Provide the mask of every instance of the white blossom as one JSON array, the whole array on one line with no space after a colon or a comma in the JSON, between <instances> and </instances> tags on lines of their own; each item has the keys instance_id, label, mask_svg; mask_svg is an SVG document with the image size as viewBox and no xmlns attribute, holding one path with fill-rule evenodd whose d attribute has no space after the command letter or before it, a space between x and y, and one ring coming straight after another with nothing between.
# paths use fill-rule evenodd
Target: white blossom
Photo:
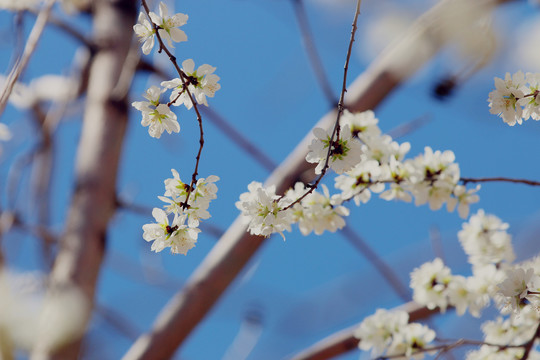
<instances>
[{"instance_id":1,"label":"white blossom","mask_svg":"<svg viewBox=\"0 0 540 360\"><path fill-rule=\"evenodd\" d=\"M140 12L138 19L138 23L133 26L134 31L140 43L142 43L142 51L146 56L150 53L153 47L155 42L154 40L155 30L152 25L148 20L146 16L143 12Z\"/></svg>"},{"instance_id":2,"label":"white blossom","mask_svg":"<svg viewBox=\"0 0 540 360\"><path fill-rule=\"evenodd\" d=\"M470 204L477 203L479 200L479 196L475 193L480 189L480 185L477 185L477 187L472 189L468 189L462 185L456 185L453 190L452 196L447 201L447 208L450 213L457 207L459 216L463 219L467 218L469 214L470 208L469 209Z\"/></svg>"},{"instance_id":3,"label":"white blossom","mask_svg":"<svg viewBox=\"0 0 540 360\"><path fill-rule=\"evenodd\" d=\"M163 82L160 84L166 88L173 89L170 96L170 100L173 105L177 106L184 104L187 109L191 109L193 105L190 97L188 93L185 89L184 82L188 87L189 91L198 103L208 106L206 97L214 97L215 92L221 88L221 85L217 82L221 79L213 72L217 69L207 64L200 65L195 71L193 59L187 59L182 64L182 71L188 76L183 80L179 78Z\"/></svg>"},{"instance_id":4,"label":"white blossom","mask_svg":"<svg viewBox=\"0 0 540 360\"><path fill-rule=\"evenodd\" d=\"M353 137L358 137L360 140L365 141L369 138L377 137L381 137L381 131L378 126L378 120L375 116L373 112L370 110L358 113L352 113L345 109L340 119L342 126L348 125Z\"/></svg>"},{"instance_id":5,"label":"white blossom","mask_svg":"<svg viewBox=\"0 0 540 360\"><path fill-rule=\"evenodd\" d=\"M253 181L248 186L249 191L240 195L240 200L236 202L236 207L241 211L245 221L251 234L268 237L273 233L279 233L285 241L283 230L291 231L292 209L283 210L290 202L285 198L280 200L280 197L275 194L275 186L264 188L261 183Z\"/></svg>"},{"instance_id":6,"label":"white blossom","mask_svg":"<svg viewBox=\"0 0 540 360\"><path fill-rule=\"evenodd\" d=\"M488 100L490 109L490 113L499 115L508 125L513 126L517 123L522 124L523 109L518 105L518 100L524 97L526 89L525 84L525 75L520 71L510 76L510 73L506 73L504 80L500 78L495 78L495 84L496 90L490 92Z\"/></svg>"},{"instance_id":7,"label":"white blossom","mask_svg":"<svg viewBox=\"0 0 540 360\"><path fill-rule=\"evenodd\" d=\"M430 310L439 307L443 313L448 305L448 286L452 279L452 276L449 268L445 266L440 258L436 258L433 262L424 263L421 267L415 268L411 274L411 281L410 286L413 290L413 299L418 303L427 306Z\"/></svg>"},{"instance_id":8,"label":"white blossom","mask_svg":"<svg viewBox=\"0 0 540 360\"><path fill-rule=\"evenodd\" d=\"M373 348L372 355L377 356L382 355L385 351L392 343L395 334L399 332L401 328L407 325L409 317L408 313L404 311L394 311L390 312L384 309L378 309L374 315L366 317L355 331L354 336L360 340L359 344L359 348L366 351Z\"/></svg>"},{"instance_id":9,"label":"white blossom","mask_svg":"<svg viewBox=\"0 0 540 360\"><path fill-rule=\"evenodd\" d=\"M510 263L514 260L515 256L513 250L510 236L506 231L508 228L508 224L503 222L497 217L493 215L486 215L483 210L479 210L476 214L472 215L468 222L464 223L461 230L458 234L458 238L465 252L469 257L469 262L476 265L497 264L503 261Z\"/></svg>"},{"instance_id":10,"label":"white blossom","mask_svg":"<svg viewBox=\"0 0 540 360\"><path fill-rule=\"evenodd\" d=\"M524 106L523 114L523 118L527 121L530 117L534 120L540 120L540 73L526 73L527 90L525 96L518 101L518 105Z\"/></svg>"},{"instance_id":11,"label":"white blossom","mask_svg":"<svg viewBox=\"0 0 540 360\"><path fill-rule=\"evenodd\" d=\"M167 105L159 102L159 100L162 90L156 86L152 86L147 90L143 96L149 101L144 102L144 101L133 102L131 105L141 112L143 117L141 124L149 127L148 131L151 137L160 138L163 131L167 131L170 135L173 131L177 133L180 131L180 126L177 120L176 114L173 113Z\"/></svg>"},{"instance_id":12,"label":"white blossom","mask_svg":"<svg viewBox=\"0 0 540 360\"><path fill-rule=\"evenodd\" d=\"M172 253L186 254L188 250L194 247L197 241L198 234L200 230L196 228L191 228L184 224L186 217L175 213L173 221L170 224L166 213L162 209L154 208L152 214L157 223L143 225L143 239L147 241L153 241L151 248L152 251L159 252L165 248L170 247Z\"/></svg>"},{"instance_id":13,"label":"white blossom","mask_svg":"<svg viewBox=\"0 0 540 360\"><path fill-rule=\"evenodd\" d=\"M436 335L435 332L425 325L417 323L410 323L403 327L395 336L387 352L387 356L395 356L403 354L408 359L423 359L426 352L420 350L425 348L434 340Z\"/></svg>"},{"instance_id":14,"label":"white blossom","mask_svg":"<svg viewBox=\"0 0 540 360\"><path fill-rule=\"evenodd\" d=\"M207 178L199 178L190 192L190 183L184 183L180 178L179 174L175 169L171 169L174 178L169 178L164 181L166 191L164 196L158 196L159 199L167 204L165 209L168 214L173 213L178 214L183 216L187 216L187 221L188 227L194 228L198 227L201 219L207 219L211 217L210 213L207 210L211 201L217 197L217 187L215 182L219 180L219 177L212 175ZM186 201L189 192L189 198L187 202Z\"/></svg>"},{"instance_id":15,"label":"white blossom","mask_svg":"<svg viewBox=\"0 0 540 360\"><path fill-rule=\"evenodd\" d=\"M361 145L356 139L352 138L351 132L347 124L341 128L339 138L332 140L332 132L319 128L314 128L313 132L316 137L309 146L309 152L306 157L306 161L317 164L315 171L316 174L321 174L325 164L328 153L330 157L328 161L328 166L337 173L340 174L351 169L361 161Z\"/></svg>"},{"instance_id":16,"label":"white blossom","mask_svg":"<svg viewBox=\"0 0 540 360\"><path fill-rule=\"evenodd\" d=\"M435 332L424 325L417 323L408 323L409 316L407 312L398 310L390 312L383 309L378 309L375 314L365 318L355 331L354 336L359 339L359 348L366 351L372 349L372 357L383 356L399 357L401 355L408 358L422 359L424 355L423 349L435 339Z\"/></svg>"},{"instance_id":17,"label":"white blossom","mask_svg":"<svg viewBox=\"0 0 540 360\"><path fill-rule=\"evenodd\" d=\"M533 268L527 268L525 269L519 266L515 266L506 270L506 279L498 285L499 291L503 296L502 302L504 306L507 306L517 312L527 303L532 303L536 305L540 304L537 293L540 291L540 276L536 275Z\"/></svg>"},{"instance_id":18,"label":"white blossom","mask_svg":"<svg viewBox=\"0 0 540 360\"><path fill-rule=\"evenodd\" d=\"M381 169L378 162L375 160L367 160L361 162L352 169L348 171L343 175L336 177L335 182L335 187L343 192L341 195L344 199L354 199L356 205L360 205L360 203L366 203L371 198L371 192L378 193L384 190L385 184L378 181L381 174Z\"/></svg>"},{"instance_id":19,"label":"white blossom","mask_svg":"<svg viewBox=\"0 0 540 360\"><path fill-rule=\"evenodd\" d=\"M294 205L292 209L292 222L298 223L299 228L303 235L308 235L313 231L318 235L322 234L325 230L333 232L344 227L345 223L344 217L349 215L349 210L345 207L341 205L342 201L339 195L330 196L327 188L323 183L322 187L323 193L315 191L305 197L301 202ZM302 196L307 191L303 183L297 183L294 188L289 190L285 195L291 203Z\"/></svg>"},{"instance_id":20,"label":"white blossom","mask_svg":"<svg viewBox=\"0 0 540 360\"><path fill-rule=\"evenodd\" d=\"M425 147L424 153L418 156L409 163L416 170L411 176L411 180L413 184L411 190L415 198L415 203L417 206L429 202L429 206L431 210L437 210L441 208L444 203L449 200L460 177L459 166L454 162L455 158L454 153L448 150L443 152L437 150L435 152L429 147Z\"/></svg>"},{"instance_id":21,"label":"white blossom","mask_svg":"<svg viewBox=\"0 0 540 360\"><path fill-rule=\"evenodd\" d=\"M377 161L381 164L385 164L389 163L391 158L401 161L410 150L410 143L406 142L400 144L393 140L391 136L387 135L380 136L371 136L362 138L363 144L361 148L366 159L372 159Z\"/></svg>"},{"instance_id":22,"label":"white blossom","mask_svg":"<svg viewBox=\"0 0 540 360\"><path fill-rule=\"evenodd\" d=\"M150 12L149 15L153 23L157 25L159 28L158 32L161 38L167 41L169 47L174 47L172 42L180 42L187 41L187 36L183 30L177 28L186 24L189 16L181 13L176 14L171 17L168 16L168 9L166 5L162 2L160 2L159 7L159 15L153 12Z\"/></svg>"}]
</instances>

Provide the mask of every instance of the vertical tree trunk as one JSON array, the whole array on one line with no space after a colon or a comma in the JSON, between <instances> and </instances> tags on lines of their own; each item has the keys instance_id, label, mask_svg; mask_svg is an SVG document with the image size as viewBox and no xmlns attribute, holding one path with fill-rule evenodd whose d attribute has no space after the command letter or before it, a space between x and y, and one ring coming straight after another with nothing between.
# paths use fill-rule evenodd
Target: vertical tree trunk
<instances>
[{"instance_id":1,"label":"vertical tree trunk","mask_svg":"<svg viewBox=\"0 0 540 360\"><path fill-rule=\"evenodd\" d=\"M85 329L90 314L100 268L105 250L107 225L115 210L116 178L127 121L127 92L116 89L131 42L136 11L136 0L100 0L93 3L94 22L94 39L98 46L90 71L83 126L79 144L76 162L75 187L64 232L50 278L50 293L59 293L75 287L81 290L88 299L88 315L81 325ZM69 343L60 350L52 354L45 340L39 339L32 358L53 358L74 359L78 357L80 345L80 336L76 335ZM85 330L81 328L81 337ZM49 324L53 327L57 324Z\"/></svg>"}]
</instances>

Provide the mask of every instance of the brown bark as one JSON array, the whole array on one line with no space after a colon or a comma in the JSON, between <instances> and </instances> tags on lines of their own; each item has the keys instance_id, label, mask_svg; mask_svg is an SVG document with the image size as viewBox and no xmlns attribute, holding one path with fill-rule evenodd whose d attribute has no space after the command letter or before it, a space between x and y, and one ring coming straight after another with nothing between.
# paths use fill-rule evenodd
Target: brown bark
<instances>
[{"instance_id":1,"label":"brown bark","mask_svg":"<svg viewBox=\"0 0 540 360\"><path fill-rule=\"evenodd\" d=\"M108 223L115 210L116 178L127 121L127 92L118 92L116 88L122 71L131 42L136 11L136 0L101 0L94 3L94 38L98 48L90 72L83 124L76 161L75 187L70 206L65 230L60 242L60 247L50 277L50 292L62 292L65 288L79 288L92 304L106 243L106 234ZM41 359L50 358L77 358L80 346L80 338L76 338L59 351L52 353L39 341L32 357Z\"/></svg>"}]
</instances>

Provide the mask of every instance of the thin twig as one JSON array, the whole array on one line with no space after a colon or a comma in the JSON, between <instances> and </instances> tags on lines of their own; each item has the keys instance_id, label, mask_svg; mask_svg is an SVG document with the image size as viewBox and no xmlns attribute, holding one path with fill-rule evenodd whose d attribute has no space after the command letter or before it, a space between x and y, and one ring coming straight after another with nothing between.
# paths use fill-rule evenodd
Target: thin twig
<instances>
[{"instance_id":1,"label":"thin twig","mask_svg":"<svg viewBox=\"0 0 540 360\"><path fill-rule=\"evenodd\" d=\"M124 356L125 360L167 359L173 357L176 350L183 344L196 327L209 312L265 242L264 237L249 234L243 219L239 216L193 272L185 284L160 312L150 329L135 342ZM447 1L443 1L421 17L401 38L370 64L367 68L348 89L346 107L354 112L375 108L394 90L428 61L447 43L447 39L441 38L432 30L435 25L436 15L445 10ZM275 185L277 193L283 193L294 184L298 178L308 171L311 179L313 165L305 162L308 146L314 137L310 131L265 182L266 186ZM323 357L315 355L311 359L326 359L357 347L358 341L348 332L334 342L335 347L331 349L324 348L328 343L323 344L317 349L307 349L318 353L333 354ZM424 52L415 52L408 56L403 55L416 47L425 34L434 34L435 42ZM335 121L336 111L332 110L321 117L314 127L329 128ZM511 0L489 0L496 4ZM423 308L425 314L435 313Z\"/></svg>"},{"instance_id":2,"label":"thin twig","mask_svg":"<svg viewBox=\"0 0 540 360\"><path fill-rule=\"evenodd\" d=\"M540 338L540 322L537 326L535 333L529 341L525 344L524 343L524 348L525 350L523 355L520 360L527 360L533 347L534 343L537 338Z\"/></svg>"},{"instance_id":3,"label":"thin twig","mask_svg":"<svg viewBox=\"0 0 540 360\"><path fill-rule=\"evenodd\" d=\"M489 178L460 178L460 179L463 183L464 184L470 183L489 182L503 182L520 183L533 186L540 186L540 182L538 181L523 179L518 179L503 177L493 177Z\"/></svg>"},{"instance_id":4,"label":"thin twig","mask_svg":"<svg viewBox=\"0 0 540 360\"><path fill-rule=\"evenodd\" d=\"M303 0L291 0L294 8L296 17L302 36L302 38L306 52L312 68L320 87L330 106L334 107L337 100L325 72L313 40L313 36L309 25Z\"/></svg>"},{"instance_id":5,"label":"thin twig","mask_svg":"<svg viewBox=\"0 0 540 360\"><path fill-rule=\"evenodd\" d=\"M95 312L114 329L120 334L130 340L135 340L140 332L128 317L124 316L114 309L110 308L103 304L97 304L94 308Z\"/></svg>"},{"instance_id":6,"label":"thin twig","mask_svg":"<svg viewBox=\"0 0 540 360\"><path fill-rule=\"evenodd\" d=\"M22 55L16 62L7 78L5 87L0 97L0 115L4 112L8 99L10 96L14 86L20 76L25 69L30 59L36 48L44 29L53 6L56 0L48 0L40 12L29 36L24 50Z\"/></svg>"},{"instance_id":7,"label":"thin twig","mask_svg":"<svg viewBox=\"0 0 540 360\"><path fill-rule=\"evenodd\" d=\"M228 137L241 148L245 150L245 154L252 157L256 161L263 167L270 172L274 170L278 165L267 155L256 146L246 137L237 130L218 113L211 108L204 107L200 110L206 115L206 118L218 127Z\"/></svg>"},{"instance_id":8,"label":"thin twig","mask_svg":"<svg viewBox=\"0 0 540 360\"><path fill-rule=\"evenodd\" d=\"M196 113L199 126L199 149L196 158L196 162L190 185L187 191L185 203L182 204L183 208L185 209L189 207L188 201L191 193L197 180L198 170L201 155L204 144L204 134L202 122L202 117L200 113L196 102L188 87L189 78L180 67L177 62L175 57L165 45L159 33L160 27L151 20L150 15L150 11L148 6L146 0L142 0L142 5L154 29L157 40L158 38L159 48L158 53L164 51L168 56L178 73L184 89L188 95Z\"/></svg>"},{"instance_id":9,"label":"thin twig","mask_svg":"<svg viewBox=\"0 0 540 360\"><path fill-rule=\"evenodd\" d=\"M91 51L96 51L96 45L82 33L78 30L73 27L69 24L54 16L49 16L48 23L50 25L52 25L58 28L84 45ZM30 8L29 12L37 16L40 13Z\"/></svg>"},{"instance_id":10,"label":"thin twig","mask_svg":"<svg viewBox=\"0 0 540 360\"><path fill-rule=\"evenodd\" d=\"M340 135L340 129L339 120L345 108L344 103L344 99L347 88L347 77L350 58L357 28L357 22L360 11L361 0L357 0L357 3L351 31L351 35L347 52L345 65L344 66L344 71L342 87L340 97L337 108L337 114L332 134L329 140L328 149L324 165L320 175L316 180L314 184L310 184L306 187L310 189L293 202L284 208L283 210L287 210L296 204L300 202L317 188L322 179L325 175L329 167L329 162L334 146L334 141L339 141ZM338 140L334 140L335 137Z\"/></svg>"},{"instance_id":11,"label":"thin twig","mask_svg":"<svg viewBox=\"0 0 540 360\"><path fill-rule=\"evenodd\" d=\"M403 285L399 278L392 268L381 259L358 234L356 234L352 228L346 226L339 232L342 234L350 241L379 272L401 299L405 301L409 301L411 297L409 289Z\"/></svg>"},{"instance_id":12,"label":"thin twig","mask_svg":"<svg viewBox=\"0 0 540 360\"><path fill-rule=\"evenodd\" d=\"M245 150L245 154L252 157L257 162L268 171L273 171L278 165L267 155L245 136L235 128L220 114L210 107L201 107L200 112L205 115L205 119L207 119L219 128L223 133L226 136L242 149ZM141 58L137 66L137 70L147 71L157 75L168 80L169 77L166 72Z\"/></svg>"}]
</instances>

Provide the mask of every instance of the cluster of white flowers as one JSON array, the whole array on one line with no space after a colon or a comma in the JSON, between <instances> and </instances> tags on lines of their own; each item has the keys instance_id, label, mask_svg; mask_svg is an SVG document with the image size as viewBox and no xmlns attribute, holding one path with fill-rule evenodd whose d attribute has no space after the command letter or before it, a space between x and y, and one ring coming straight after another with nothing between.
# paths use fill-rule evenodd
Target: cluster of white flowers
<instances>
[{"instance_id":1,"label":"cluster of white flowers","mask_svg":"<svg viewBox=\"0 0 540 360\"><path fill-rule=\"evenodd\" d=\"M343 217L349 215L349 210L341 205L341 199L335 195L331 197L326 186L322 186L323 192L314 191L306 196L300 202L294 202L307 192L304 183L297 182L293 189L289 189L285 195L281 197L275 194L275 186L263 187L261 183L255 181L248 185L249 192L241 194L240 199L235 205L242 213L244 221L248 224L249 232L255 235L268 236L274 233L278 233L284 238L283 230L291 231L291 225L297 223L303 235L313 232L319 235L326 230L333 232L342 228L345 224Z\"/></svg>"},{"instance_id":2,"label":"cluster of white flowers","mask_svg":"<svg viewBox=\"0 0 540 360\"><path fill-rule=\"evenodd\" d=\"M514 261L515 257L513 249L511 236L507 232L509 225L501 221L498 217L488 214L486 215L481 208L475 215L471 216L468 222L463 224L463 228L458 234L458 238L465 252L469 257L469 262L476 267L492 264L499 265L504 261L510 263Z\"/></svg>"},{"instance_id":3,"label":"cluster of white flowers","mask_svg":"<svg viewBox=\"0 0 540 360\"><path fill-rule=\"evenodd\" d=\"M342 206L343 202L353 200L358 205L370 201L372 193L379 193L381 198L388 200L394 199L409 202L414 198L416 206L428 203L432 210L440 209L445 202L450 213L457 208L460 216L465 219L469 213L469 205L480 201L477 193L479 186L469 189L460 184L460 170L452 151L434 151L429 147L425 148L424 153L412 159L404 159L410 148L410 143L398 144L388 135L383 135L377 125L378 121L371 111L354 114L344 110L341 120L343 125L338 138L332 140L332 134L320 128L313 129L315 137L310 145L306 160L317 165L315 172L321 174L326 163L326 156L330 156L327 166L340 175L335 178L335 188L341 192L332 196L325 187L322 193L313 192L295 204L296 199L300 199L308 190L304 184L297 184L282 196L276 195L274 189L264 189L261 184L248 186L249 192L241 195L237 206L246 218L249 231L253 234L267 236L276 231L283 235L283 230L288 230L291 224L298 222L303 235L314 231L317 235L326 230L335 231L345 225L343 217L348 215L348 210ZM295 203L294 207L288 208L291 203Z\"/></svg>"},{"instance_id":4,"label":"cluster of white flowers","mask_svg":"<svg viewBox=\"0 0 540 360\"><path fill-rule=\"evenodd\" d=\"M524 307L519 315L513 314L506 318L499 317L494 321L487 321L482 326L482 330L484 334L484 340L485 344L478 349L467 353L466 360L516 360L523 359L525 349L522 347L513 347L525 344L532 339L536 330L540 323L540 313L530 305ZM533 346L531 351L527 359L536 360L540 359L540 352L536 351Z\"/></svg>"},{"instance_id":5,"label":"cluster of white flowers","mask_svg":"<svg viewBox=\"0 0 540 360\"><path fill-rule=\"evenodd\" d=\"M158 252L169 246L172 253L186 254L188 250L194 247L198 237L200 220L210 218L208 210L210 201L216 198L217 187L214 183L220 179L213 174L207 178L198 178L195 184L184 183L176 170L172 169L173 178L165 179L165 194L157 198L166 203L165 210L154 207L152 214L157 223L143 225L143 238L147 241L153 241L151 249ZM135 101L131 105L142 113L142 126L148 126L149 135L159 139L164 131L178 133L181 128L176 115L170 108L171 104L177 106L184 104L188 110L195 105L192 101L209 106L205 97L213 97L216 91L220 89L219 77L213 73L217 68L205 64L196 69L193 59L183 61L178 78L162 82L160 87L152 86L146 90L144 96L148 101ZM154 49L156 35L170 47L174 47L173 42L187 41L187 36L179 27L187 23L188 16L180 12L170 17L166 4L159 2L159 15L154 12L149 12L147 17L142 11L139 15L138 22L133 28L142 45L142 52L147 55ZM169 102L162 102L161 96L168 89L172 89ZM160 42L160 52L165 45ZM192 177L194 183L197 170ZM172 223L168 217L173 214ZM174 58L174 66L178 68Z\"/></svg>"},{"instance_id":6,"label":"cluster of white flowers","mask_svg":"<svg viewBox=\"0 0 540 360\"><path fill-rule=\"evenodd\" d=\"M522 121L531 118L535 120L540 120L540 93L539 89L540 83L540 73L528 73L524 74L521 70L514 74L506 73L504 80L500 78L495 78L495 85L496 89L489 94L488 100L490 109L490 113L499 115L508 125L513 126L517 123L522 125Z\"/></svg>"},{"instance_id":7,"label":"cluster of white flowers","mask_svg":"<svg viewBox=\"0 0 540 360\"><path fill-rule=\"evenodd\" d=\"M505 278L498 286L499 296L497 300L504 310L512 310L516 313L520 313L523 307L530 305L540 311L540 258L535 259L537 260L522 264L516 264L503 270Z\"/></svg>"},{"instance_id":8,"label":"cluster of white flowers","mask_svg":"<svg viewBox=\"0 0 540 360\"><path fill-rule=\"evenodd\" d=\"M454 306L458 315L463 315L468 308L472 316L479 317L481 310L487 306L496 289L496 279L502 280L502 274L493 267L477 268L473 276L465 277L458 275L452 275L450 269L444 265L441 259L437 258L433 262L429 262L413 270L411 274L411 281L410 285L413 290L413 297L414 301L431 309L438 307L442 313L449 306Z\"/></svg>"},{"instance_id":9,"label":"cluster of white flowers","mask_svg":"<svg viewBox=\"0 0 540 360\"><path fill-rule=\"evenodd\" d=\"M160 138L162 133L166 130L170 134L174 132L178 133L180 130L180 126L177 120L177 116L170 109L166 104L160 103L160 95L164 91L156 86L151 86L143 95L148 101L133 102L131 105L141 112L143 117L141 124L149 127L148 131L151 137Z\"/></svg>"},{"instance_id":10,"label":"cluster of white flowers","mask_svg":"<svg viewBox=\"0 0 540 360\"><path fill-rule=\"evenodd\" d=\"M172 253L186 254L186 252L195 246L200 228L199 230L200 219L208 219L210 215L207 210L209 206L210 201L217 198L217 187L214 183L220 179L216 176L212 175L207 178L199 178L193 188L190 191L190 184L182 181L177 171L171 168L173 177L165 180L165 195L157 197L167 204L164 210L158 208L154 208L152 213L157 223L143 225L143 238L147 241L153 241L151 249L156 252L160 252L166 247L170 247ZM170 213L174 215L173 221L169 223L169 217Z\"/></svg>"},{"instance_id":11,"label":"cluster of white flowers","mask_svg":"<svg viewBox=\"0 0 540 360\"><path fill-rule=\"evenodd\" d=\"M145 55L149 54L153 48L155 41L154 37L155 31L153 24L157 25L159 30L159 34L162 39L167 41L169 47L174 47L172 42L180 42L187 41L187 36L184 31L177 28L186 24L188 19L187 15L180 13L175 14L171 17L168 16L168 7L162 2L159 3L159 15L153 12L149 12L149 16L152 22L152 23L149 22L146 15L142 11L139 15L137 24L133 28L142 45L142 50Z\"/></svg>"},{"instance_id":12,"label":"cluster of white flowers","mask_svg":"<svg viewBox=\"0 0 540 360\"><path fill-rule=\"evenodd\" d=\"M411 273L411 287L414 292L413 297L415 301L432 309L439 307L443 313L448 305L454 306L460 316L468 308L472 315L478 317L482 309L493 299L504 309L513 310L518 313L524 305L531 304L540 310L540 258L531 263L511 264L515 257L512 246L511 237L507 232L508 224L504 223L494 215L485 214L483 210L479 210L468 222L463 224L463 228L458 234L459 240L472 266L473 275L469 277L451 274L450 269L439 259L424 264Z\"/></svg>"},{"instance_id":13,"label":"cluster of white flowers","mask_svg":"<svg viewBox=\"0 0 540 360\"><path fill-rule=\"evenodd\" d=\"M188 110L193 107L193 101L208 106L206 97L213 97L216 91L220 89L219 78L214 72L216 68L206 64L202 65L195 69L195 62L191 59L187 59L182 64L182 69L178 78L160 83L163 88L153 86L146 90L144 97L149 101L135 101L131 105L141 112L143 118L141 124L149 127L149 135L159 139L164 130L169 133L180 131L180 126L177 120L177 116L170 109L171 104L177 106L184 104ZM133 28L142 45L143 54L149 54L154 47L156 34L155 27L157 27L159 36L163 41L167 41L168 47L173 47L173 42L180 42L187 41L187 36L179 27L187 23L188 15L178 13L169 18L167 7L162 1L159 6L159 15L153 12L149 13L150 21L142 11L139 15L138 22ZM170 102L164 103L160 101L161 95L168 89L172 89L170 96Z\"/></svg>"},{"instance_id":14,"label":"cluster of white flowers","mask_svg":"<svg viewBox=\"0 0 540 360\"><path fill-rule=\"evenodd\" d=\"M409 317L408 313L404 311L396 311L390 312L383 309L378 309L375 314L365 318L356 330L354 336L360 340L359 345L360 349L367 351L371 349L373 357L385 356L386 357L403 355L409 358L422 359L427 347L435 338L435 332L424 325L417 323L408 323Z\"/></svg>"},{"instance_id":15,"label":"cluster of white flowers","mask_svg":"<svg viewBox=\"0 0 540 360\"><path fill-rule=\"evenodd\" d=\"M455 307L457 314L462 316L468 308L472 316L479 317L482 309L489 305L493 298L504 316L485 323L482 328L485 337L483 345L467 354L467 360L493 360L522 359L525 350L524 345L531 341L538 343L540 339L533 339L540 323L540 256L522 264L512 264L514 257L510 235L506 231L509 226L494 215L485 214L483 210L479 210L463 227L458 235L460 242L472 265L472 276L466 277L452 274L450 269L438 258L413 270L411 274L411 285L414 301L431 309L438 307L443 313L449 305ZM356 331L355 336L360 339L359 347L363 350L373 349L374 356L403 356L407 358L415 358L414 350L420 350L435 338L435 333L425 327L419 330L420 346L396 345L396 341L403 341L404 337L396 334L412 332L407 323L408 317L404 312L388 312L384 310L378 310L375 314L366 318ZM539 359L540 355L533 347L529 359Z\"/></svg>"},{"instance_id":16,"label":"cluster of white flowers","mask_svg":"<svg viewBox=\"0 0 540 360\"><path fill-rule=\"evenodd\" d=\"M208 107L206 96L213 97L216 91L220 89L219 77L212 73L217 69L207 64L200 65L195 71L195 65L193 59L187 59L182 64L182 70L186 77L183 81L179 78L168 81L162 82L161 85L168 89L173 89L170 96L170 101L172 105L178 106L182 104L186 106L187 109L191 109L193 104L189 96L185 90L186 86L199 104L203 104Z\"/></svg>"}]
</instances>

